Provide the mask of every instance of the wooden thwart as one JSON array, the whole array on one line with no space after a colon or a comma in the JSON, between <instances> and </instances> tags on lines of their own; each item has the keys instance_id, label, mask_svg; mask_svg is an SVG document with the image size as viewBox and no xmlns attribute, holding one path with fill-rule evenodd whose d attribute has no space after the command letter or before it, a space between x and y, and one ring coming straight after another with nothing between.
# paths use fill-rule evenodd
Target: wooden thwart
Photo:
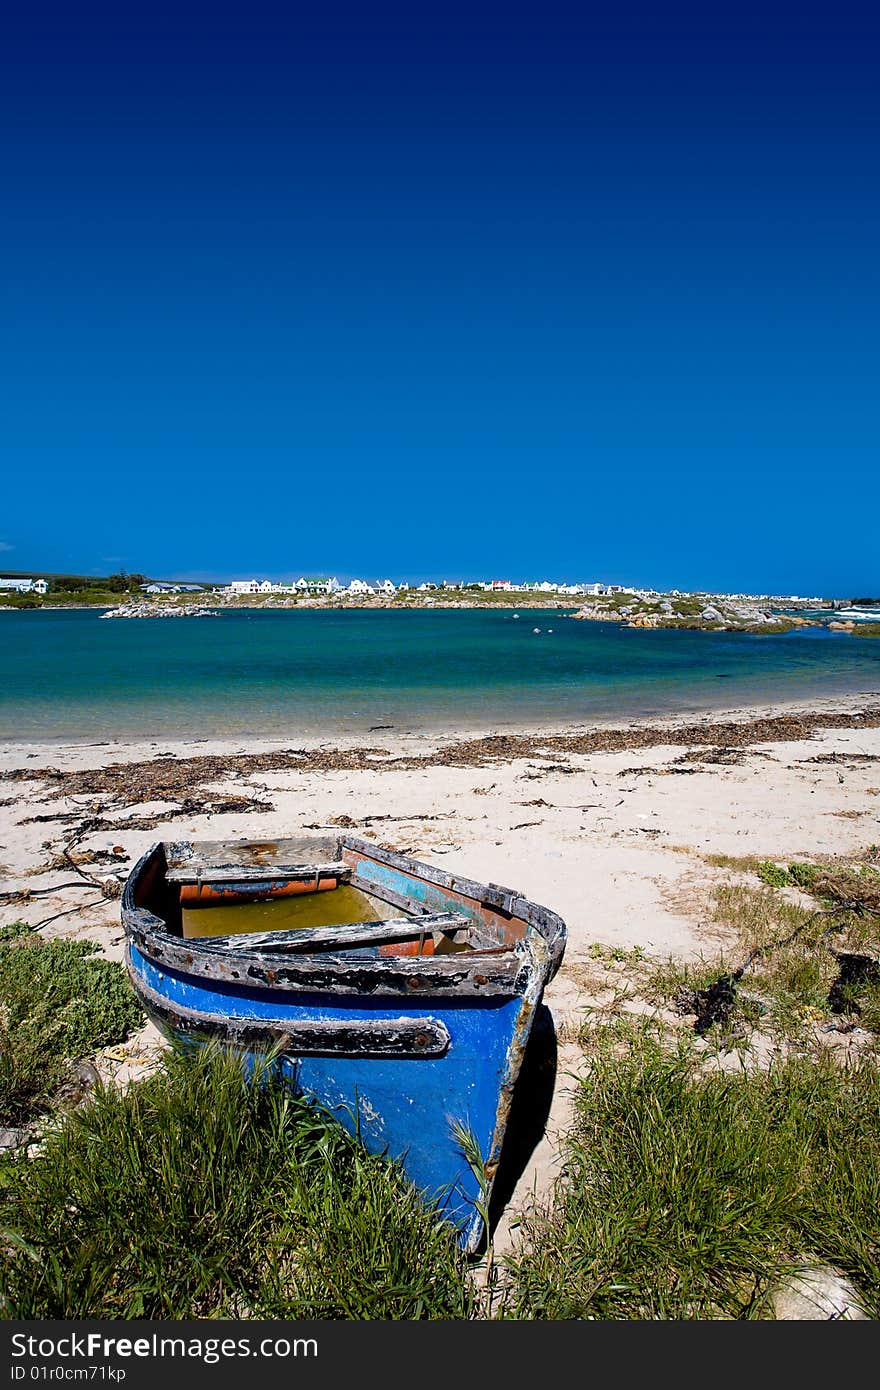
<instances>
[{"instance_id":1,"label":"wooden thwart","mask_svg":"<svg viewBox=\"0 0 880 1390\"><path fill-rule=\"evenodd\" d=\"M407 941L440 933L451 933L471 928L469 920L463 913L434 913L416 919L400 918L381 921L279 931L198 938L200 946L231 953L248 952L255 950L290 953L307 952L324 949L343 950L397 941Z\"/></svg>"},{"instance_id":2,"label":"wooden thwart","mask_svg":"<svg viewBox=\"0 0 880 1390\"><path fill-rule=\"evenodd\" d=\"M324 878L335 878L339 883L348 882L351 876L351 868L341 860L318 864L276 864L253 867L239 864L215 865L192 859L184 863L168 869L165 876L167 882L185 885L236 883L246 884L319 881Z\"/></svg>"}]
</instances>

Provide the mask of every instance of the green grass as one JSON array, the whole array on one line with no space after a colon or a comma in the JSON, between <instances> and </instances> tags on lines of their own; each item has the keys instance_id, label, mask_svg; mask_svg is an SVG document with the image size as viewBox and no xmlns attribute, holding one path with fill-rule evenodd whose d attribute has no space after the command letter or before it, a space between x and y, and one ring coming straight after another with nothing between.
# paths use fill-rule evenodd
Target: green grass
<instances>
[{"instance_id":1,"label":"green grass","mask_svg":"<svg viewBox=\"0 0 880 1390\"><path fill-rule=\"evenodd\" d=\"M641 965L646 959L645 949L639 945L629 948L618 946L606 946L600 943L591 943L588 949L588 955L592 958L600 961L623 965Z\"/></svg>"},{"instance_id":2,"label":"green grass","mask_svg":"<svg viewBox=\"0 0 880 1390\"><path fill-rule=\"evenodd\" d=\"M474 1306L453 1232L422 1204L392 1163L366 1154L339 1124L278 1084L247 1084L239 1061L218 1051L170 1055L162 1071L123 1094L104 1088L50 1137L36 1158L7 1161L0 1169L0 1283L5 1318L227 1317L384 1319L467 1318Z\"/></svg>"},{"instance_id":3,"label":"green grass","mask_svg":"<svg viewBox=\"0 0 880 1390\"><path fill-rule=\"evenodd\" d=\"M819 866L804 862L791 863L786 867L769 860L762 860L756 866L757 877L768 886L779 887L796 887L808 892L812 891L823 871Z\"/></svg>"},{"instance_id":4,"label":"green grass","mask_svg":"<svg viewBox=\"0 0 880 1390\"><path fill-rule=\"evenodd\" d=\"M690 964L673 959L649 962L642 979L648 997L659 1004L675 1003L684 992L706 990L716 979L744 965L756 951L741 979L729 1029L714 1037L732 1039L760 1024L761 1030L791 1040L802 1038L808 1026L834 1019L828 996L840 970L833 950L875 954L880 950L880 914L847 910L846 902L875 903L880 897L880 877L873 868L826 869L807 864L793 864L784 870L768 861L757 861L757 871L765 883L800 887L815 896L814 906L806 906L770 886L723 885L716 889L710 910L711 919L729 929L735 938L719 955ZM870 982L852 991L853 1012L858 1014L861 1027L880 1033L880 1015Z\"/></svg>"},{"instance_id":5,"label":"green grass","mask_svg":"<svg viewBox=\"0 0 880 1390\"><path fill-rule=\"evenodd\" d=\"M715 957L693 961L682 961L672 957L650 962L645 974L645 987L649 998L656 1002L667 1003L683 991L705 990L722 974L733 968L732 963L722 953Z\"/></svg>"},{"instance_id":6,"label":"green grass","mask_svg":"<svg viewBox=\"0 0 880 1390\"><path fill-rule=\"evenodd\" d=\"M852 1001L859 1014L859 1025L880 1036L880 985L875 981L865 982L859 989L852 991Z\"/></svg>"},{"instance_id":7,"label":"green grass","mask_svg":"<svg viewBox=\"0 0 880 1390\"><path fill-rule=\"evenodd\" d=\"M0 592L0 606L15 609L34 609L42 606L42 597L38 594L20 594L14 591Z\"/></svg>"},{"instance_id":8,"label":"green grass","mask_svg":"<svg viewBox=\"0 0 880 1390\"><path fill-rule=\"evenodd\" d=\"M141 1012L121 966L96 956L96 948L91 943L63 940L45 941L22 924L17 922L0 932L0 1126L24 1123L49 1105L64 1076L67 1063L127 1037L142 1021Z\"/></svg>"},{"instance_id":9,"label":"green grass","mask_svg":"<svg viewBox=\"0 0 880 1390\"><path fill-rule=\"evenodd\" d=\"M85 589L74 592L65 591L57 592L48 591L46 595L32 594L19 595L9 594L0 595L0 602L3 606L23 609L62 606L88 605L93 606L114 606L128 599L141 596L140 592L128 594L101 589Z\"/></svg>"},{"instance_id":10,"label":"green grass","mask_svg":"<svg viewBox=\"0 0 880 1390\"><path fill-rule=\"evenodd\" d=\"M598 1056L578 1094L575 1123L565 1147L565 1167L554 1210L527 1221L524 1246L512 1262L514 1283L508 1314L519 1317L563 1319L631 1319L752 1318L768 1316L767 1293L785 1272L802 1264L829 1263L851 1276L873 1318L880 1315L880 1074L873 1065L851 1070L794 1059L765 1072L697 1075L691 1054L669 1052L635 1029L623 1056L618 1038Z\"/></svg>"},{"instance_id":11,"label":"green grass","mask_svg":"<svg viewBox=\"0 0 880 1390\"><path fill-rule=\"evenodd\" d=\"M737 856L720 853L708 853L700 855L704 862L713 867L726 868L732 869L738 872L753 872L757 873L762 863L767 862L761 860L756 856Z\"/></svg>"},{"instance_id":12,"label":"green grass","mask_svg":"<svg viewBox=\"0 0 880 1390\"><path fill-rule=\"evenodd\" d=\"M827 996L838 971L835 958L822 942L832 920L767 888L757 889L740 886L725 886L717 890L713 918L734 928L740 940L736 952L727 953L739 965L754 949L765 951L746 972L741 985L768 1001L770 1031L795 1036L809 1022L831 1017ZM864 946L871 931L870 925L840 916L841 932L834 943L855 949ZM788 944L778 946L794 933L798 936Z\"/></svg>"},{"instance_id":13,"label":"green grass","mask_svg":"<svg viewBox=\"0 0 880 1390\"><path fill-rule=\"evenodd\" d=\"M765 860L758 864L757 874L761 881L767 885L773 887L787 886L789 882L789 877L787 869L776 864L769 860Z\"/></svg>"},{"instance_id":14,"label":"green grass","mask_svg":"<svg viewBox=\"0 0 880 1390\"><path fill-rule=\"evenodd\" d=\"M880 908L880 858L876 846L870 846L856 858L824 857L821 862L797 861L786 864L753 855L737 856L713 853L701 856L710 866L754 873L766 886L798 888L814 897L824 905L860 898L866 906ZM669 846L687 852L686 847Z\"/></svg>"}]
</instances>

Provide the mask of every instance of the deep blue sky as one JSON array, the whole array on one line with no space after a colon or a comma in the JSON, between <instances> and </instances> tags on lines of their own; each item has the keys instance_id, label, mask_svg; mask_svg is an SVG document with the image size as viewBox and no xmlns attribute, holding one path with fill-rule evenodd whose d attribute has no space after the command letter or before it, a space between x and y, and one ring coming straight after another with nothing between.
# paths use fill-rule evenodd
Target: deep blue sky
<instances>
[{"instance_id":1,"label":"deep blue sky","mask_svg":"<svg viewBox=\"0 0 880 1390\"><path fill-rule=\"evenodd\" d=\"M844 595L880 591L880 271L880 92L877 37L830 10L824 24L759 20L715 32L701 23L560 26L537 10L532 21L373 25L337 18L335 32L306 31L292 7L286 28L205 19L134 34L99 26L6 37L0 57L3 306L0 330L1 563L13 569L142 570L157 577L334 574L410 578L471 576L596 578L656 585Z\"/></svg>"}]
</instances>

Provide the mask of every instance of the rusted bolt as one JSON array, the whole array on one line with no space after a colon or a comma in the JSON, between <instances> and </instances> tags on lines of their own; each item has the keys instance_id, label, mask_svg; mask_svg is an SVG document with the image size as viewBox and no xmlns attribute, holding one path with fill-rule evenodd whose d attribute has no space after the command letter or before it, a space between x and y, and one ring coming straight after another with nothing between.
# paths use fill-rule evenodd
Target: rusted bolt
<instances>
[{"instance_id":1,"label":"rusted bolt","mask_svg":"<svg viewBox=\"0 0 880 1390\"><path fill-rule=\"evenodd\" d=\"M422 982L419 976L411 976L408 981L408 988L411 990L416 990L420 989Z\"/></svg>"}]
</instances>

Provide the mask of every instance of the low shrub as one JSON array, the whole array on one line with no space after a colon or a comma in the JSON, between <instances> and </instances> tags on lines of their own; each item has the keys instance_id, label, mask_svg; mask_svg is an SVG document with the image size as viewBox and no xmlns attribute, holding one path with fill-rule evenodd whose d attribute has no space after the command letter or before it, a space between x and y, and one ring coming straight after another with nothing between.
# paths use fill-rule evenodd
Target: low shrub
<instances>
[{"instance_id":1,"label":"low shrub","mask_svg":"<svg viewBox=\"0 0 880 1390\"><path fill-rule=\"evenodd\" d=\"M69 1062L124 1039L142 1023L142 1014L122 967L97 955L92 943L66 940L45 941L20 922L4 928L0 938L0 1125L14 1125L29 1119L49 1104Z\"/></svg>"}]
</instances>

